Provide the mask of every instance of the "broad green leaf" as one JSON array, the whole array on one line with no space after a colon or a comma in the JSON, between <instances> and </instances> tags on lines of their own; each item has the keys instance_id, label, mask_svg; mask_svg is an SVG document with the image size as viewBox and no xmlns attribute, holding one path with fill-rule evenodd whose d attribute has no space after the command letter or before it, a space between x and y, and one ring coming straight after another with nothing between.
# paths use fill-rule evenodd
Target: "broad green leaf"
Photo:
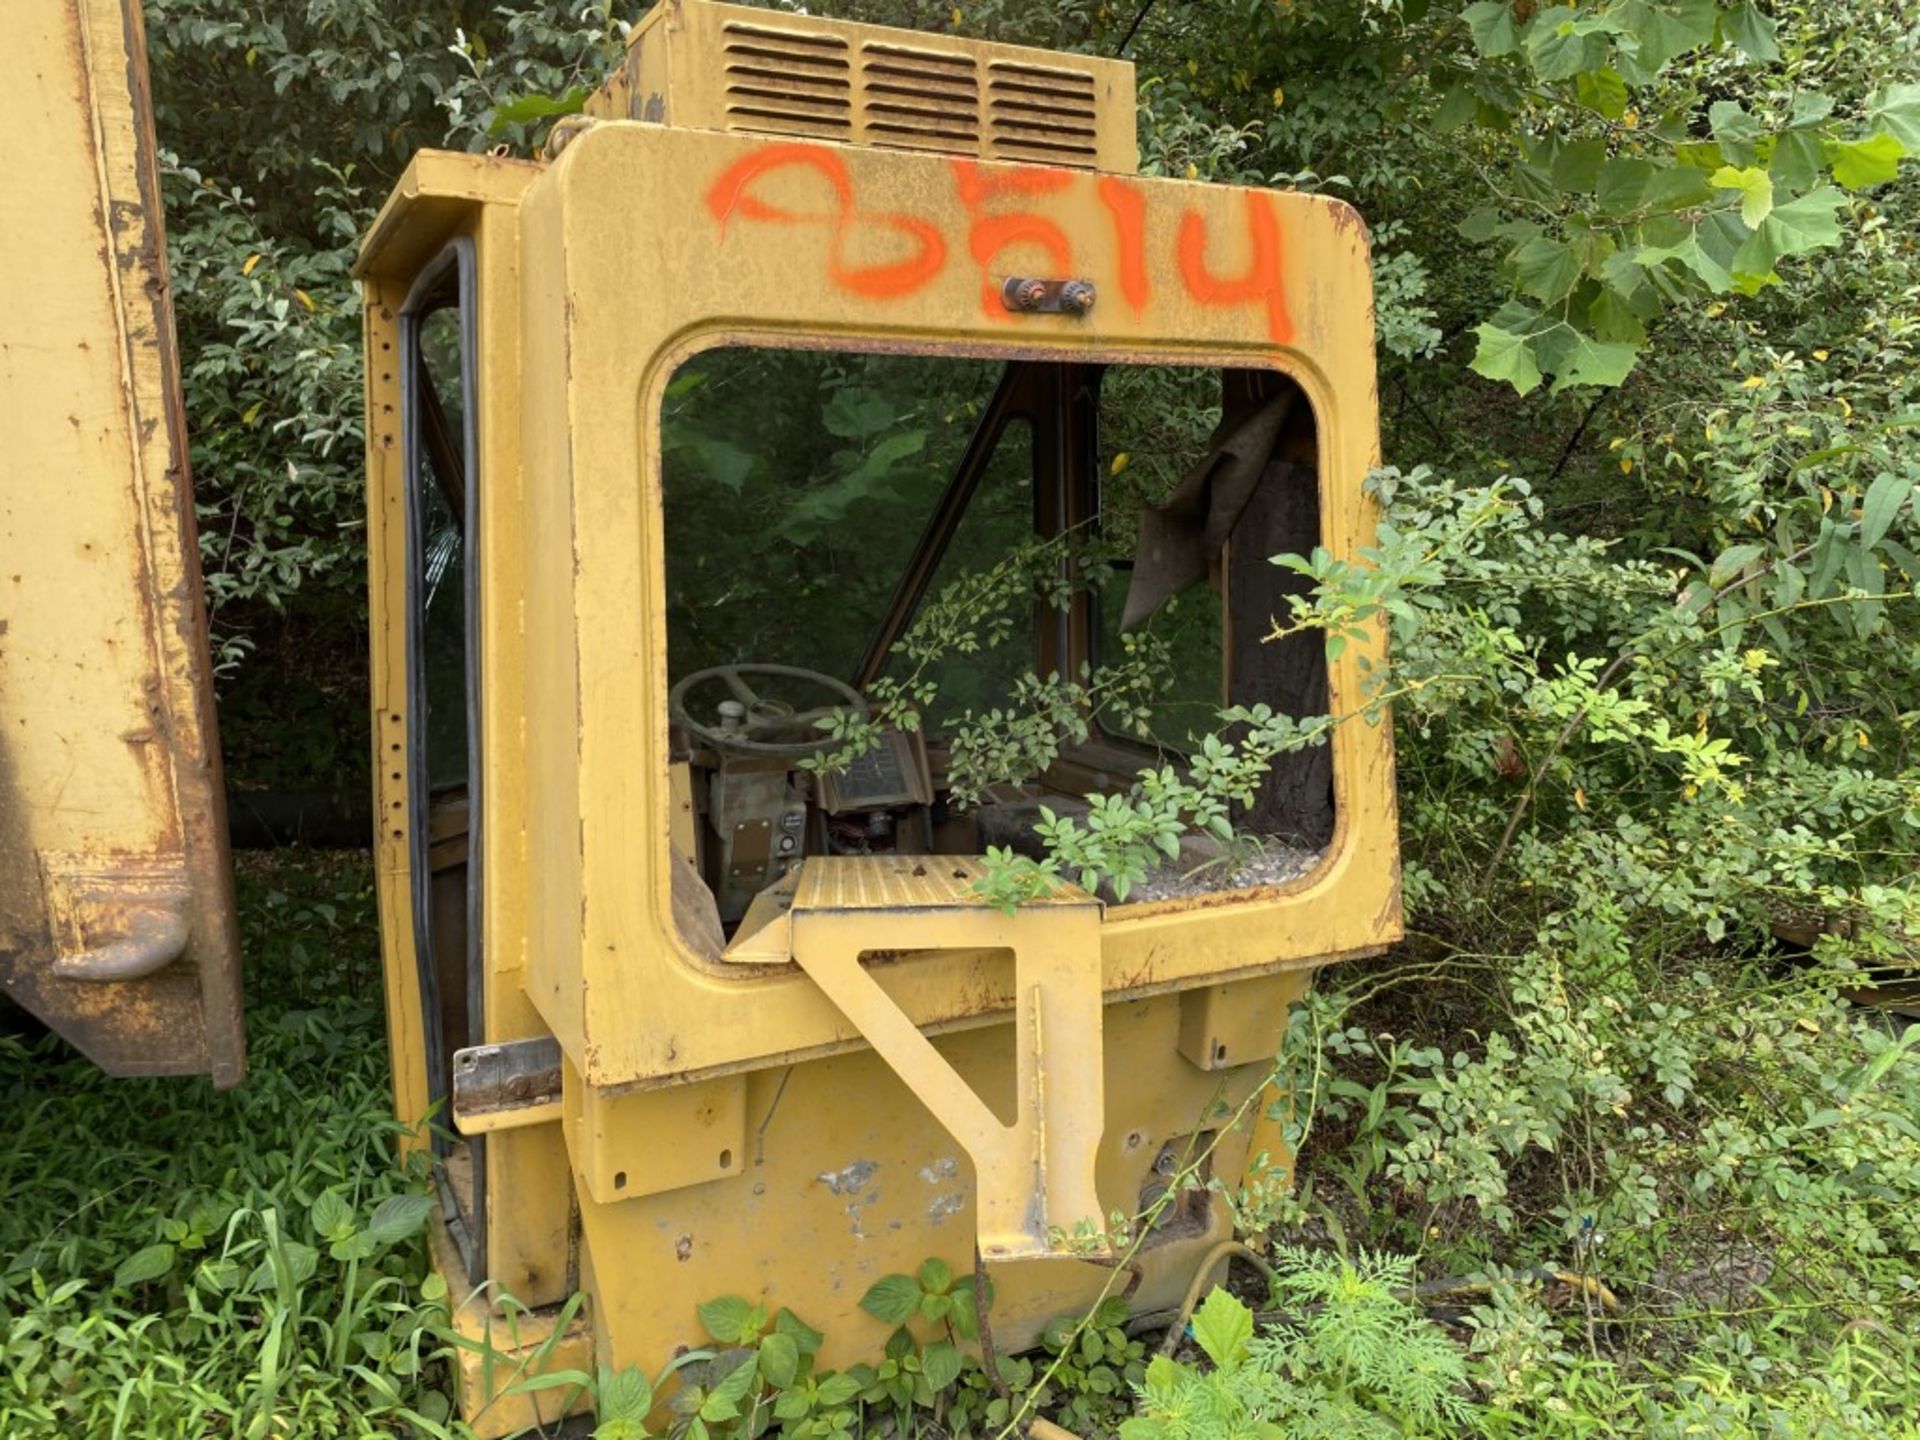
<instances>
[{"instance_id":1,"label":"broad green leaf","mask_svg":"<svg viewBox=\"0 0 1920 1440\"><path fill-rule=\"evenodd\" d=\"M559 96L532 94L519 97L497 107L489 124L488 135L498 137L511 125L529 123L537 120L580 113L589 92L584 86L574 86Z\"/></svg>"},{"instance_id":2,"label":"broad green leaf","mask_svg":"<svg viewBox=\"0 0 1920 1440\"><path fill-rule=\"evenodd\" d=\"M328 1253L335 1260L343 1263L368 1259L378 1252L380 1244L371 1233L350 1231L328 1245Z\"/></svg>"},{"instance_id":3,"label":"broad green leaf","mask_svg":"<svg viewBox=\"0 0 1920 1440\"><path fill-rule=\"evenodd\" d=\"M1169 1357L1157 1354L1147 1367L1144 1378L1143 1387L1148 1395L1169 1399L1176 1391L1181 1375L1180 1366Z\"/></svg>"},{"instance_id":4,"label":"broad green leaf","mask_svg":"<svg viewBox=\"0 0 1920 1440\"><path fill-rule=\"evenodd\" d=\"M1862 1096L1880 1082L1900 1059L1920 1045L1920 1025L1908 1025L1897 1040L1880 1051L1869 1063L1858 1080L1849 1088L1853 1097Z\"/></svg>"},{"instance_id":5,"label":"broad green leaf","mask_svg":"<svg viewBox=\"0 0 1920 1440\"><path fill-rule=\"evenodd\" d=\"M1905 82L1886 86L1870 99L1867 110L1869 120L1876 128L1892 135L1902 143L1908 153L1920 153L1920 83Z\"/></svg>"},{"instance_id":6,"label":"broad green leaf","mask_svg":"<svg viewBox=\"0 0 1920 1440\"><path fill-rule=\"evenodd\" d=\"M759 1377L757 1352L749 1352L744 1360L715 1385L699 1408L699 1417L707 1421L716 1422L735 1418L741 1413L740 1406Z\"/></svg>"},{"instance_id":7,"label":"broad green leaf","mask_svg":"<svg viewBox=\"0 0 1920 1440\"><path fill-rule=\"evenodd\" d=\"M1687 165L1657 169L1649 185L1645 203L1650 209L1667 211L1690 209L1706 204L1712 197L1708 168Z\"/></svg>"},{"instance_id":8,"label":"broad green leaf","mask_svg":"<svg viewBox=\"0 0 1920 1440\"><path fill-rule=\"evenodd\" d=\"M1748 565L1765 553L1765 547L1758 544L1747 543L1729 547L1717 557L1710 569L1709 586L1718 589L1731 581Z\"/></svg>"},{"instance_id":9,"label":"broad green leaf","mask_svg":"<svg viewBox=\"0 0 1920 1440\"><path fill-rule=\"evenodd\" d=\"M1788 129L1795 130L1811 128L1824 122L1832 113L1835 107L1834 98L1817 91L1799 91L1794 94L1790 107Z\"/></svg>"},{"instance_id":10,"label":"broad green leaf","mask_svg":"<svg viewBox=\"0 0 1920 1440\"><path fill-rule=\"evenodd\" d=\"M1550 305L1561 300L1579 280L1582 269L1579 257L1571 245L1541 236L1528 241L1508 257L1520 290Z\"/></svg>"},{"instance_id":11,"label":"broad green leaf","mask_svg":"<svg viewBox=\"0 0 1920 1440\"><path fill-rule=\"evenodd\" d=\"M602 1420L611 1419L643 1420L653 1406L653 1390L645 1374L638 1367L628 1366L618 1371L602 1367L596 1397L598 1414Z\"/></svg>"},{"instance_id":12,"label":"broad green leaf","mask_svg":"<svg viewBox=\"0 0 1920 1440\"><path fill-rule=\"evenodd\" d=\"M817 1353L824 1341L824 1336L801 1320L789 1309L783 1308L774 1317L775 1332L792 1338L800 1355L812 1355Z\"/></svg>"},{"instance_id":13,"label":"broad green leaf","mask_svg":"<svg viewBox=\"0 0 1920 1440\"><path fill-rule=\"evenodd\" d=\"M1619 72L1611 68L1603 68L1598 70L1581 72L1576 78L1576 94L1581 104L1608 119L1619 120L1628 109L1629 95L1627 84Z\"/></svg>"},{"instance_id":14,"label":"broad green leaf","mask_svg":"<svg viewBox=\"0 0 1920 1440\"><path fill-rule=\"evenodd\" d=\"M430 1197L422 1195L395 1195L383 1200L375 1210L366 1228L369 1235L383 1245L395 1244L416 1234L425 1223L434 1203Z\"/></svg>"},{"instance_id":15,"label":"broad green leaf","mask_svg":"<svg viewBox=\"0 0 1920 1440\"><path fill-rule=\"evenodd\" d=\"M310 1221L315 1232L323 1239L331 1241L343 1240L355 1230L355 1220L351 1206L337 1191L327 1190L317 1197L310 1211Z\"/></svg>"},{"instance_id":16,"label":"broad green leaf","mask_svg":"<svg viewBox=\"0 0 1920 1440\"><path fill-rule=\"evenodd\" d=\"M859 1394L861 1389L860 1381L844 1373L836 1373L820 1379L816 1394L821 1407L831 1408L847 1404Z\"/></svg>"},{"instance_id":17,"label":"broad green leaf","mask_svg":"<svg viewBox=\"0 0 1920 1440\"><path fill-rule=\"evenodd\" d=\"M1610 215L1623 215L1638 209L1646 199L1656 168L1651 161L1636 157L1611 157L1602 164L1595 186L1595 198L1598 209Z\"/></svg>"},{"instance_id":18,"label":"broad green leaf","mask_svg":"<svg viewBox=\"0 0 1920 1440\"><path fill-rule=\"evenodd\" d=\"M1851 608L1857 633L1862 636L1872 634L1878 627L1884 614L1884 576L1879 562L1871 552L1863 548L1849 548L1846 558L1846 568L1851 588L1868 598L1853 601Z\"/></svg>"},{"instance_id":19,"label":"broad green leaf","mask_svg":"<svg viewBox=\"0 0 1920 1440\"><path fill-rule=\"evenodd\" d=\"M1477 0L1462 13L1476 47L1485 56L1496 57L1514 53L1520 49L1520 34L1514 16L1511 0Z\"/></svg>"},{"instance_id":20,"label":"broad green leaf","mask_svg":"<svg viewBox=\"0 0 1920 1440\"><path fill-rule=\"evenodd\" d=\"M275 1240L273 1243L286 1270L289 1283L296 1288L306 1283L318 1269L319 1250L300 1243ZM262 1292L278 1287L274 1256L270 1254L257 1265L248 1277L247 1289Z\"/></svg>"},{"instance_id":21,"label":"broad green leaf","mask_svg":"<svg viewBox=\"0 0 1920 1440\"><path fill-rule=\"evenodd\" d=\"M923 1262L917 1273L918 1282L923 1291L939 1294L945 1293L951 1286L953 1278L951 1269L946 1262L937 1258L930 1258Z\"/></svg>"},{"instance_id":22,"label":"broad green leaf","mask_svg":"<svg viewBox=\"0 0 1920 1440\"><path fill-rule=\"evenodd\" d=\"M1571 13L1557 6L1542 6L1526 32L1525 49L1535 73L1542 81L1559 81L1571 78L1581 72L1600 68L1607 55L1607 44L1601 32L1618 28L1616 23L1601 17L1565 18Z\"/></svg>"},{"instance_id":23,"label":"broad green leaf","mask_svg":"<svg viewBox=\"0 0 1920 1440\"><path fill-rule=\"evenodd\" d=\"M1709 108L1709 119L1713 135L1719 140L1736 143L1752 143L1762 138L1764 131L1758 119L1746 111L1738 101L1715 101Z\"/></svg>"},{"instance_id":24,"label":"broad green leaf","mask_svg":"<svg viewBox=\"0 0 1920 1440\"><path fill-rule=\"evenodd\" d=\"M1222 1288L1215 1287L1193 1316L1192 1329L1195 1341L1215 1364L1224 1369L1230 1369L1242 1359L1252 1338L1254 1329L1252 1313L1246 1305Z\"/></svg>"},{"instance_id":25,"label":"broad green leaf","mask_svg":"<svg viewBox=\"0 0 1920 1440\"><path fill-rule=\"evenodd\" d=\"M1906 476L1883 472L1869 486L1863 504L1860 538L1862 547L1870 549L1878 544L1886 534L1914 488L1914 482Z\"/></svg>"},{"instance_id":26,"label":"broad green leaf","mask_svg":"<svg viewBox=\"0 0 1920 1440\"><path fill-rule=\"evenodd\" d=\"M1627 296L1611 285L1607 285L1588 307L1587 320L1598 339L1626 343L1636 347L1644 345L1647 335L1643 316L1634 309ZM1658 302L1656 298L1648 307L1650 312L1657 312Z\"/></svg>"},{"instance_id":27,"label":"broad green leaf","mask_svg":"<svg viewBox=\"0 0 1920 1440\"><path fill-rule=\"evenodd\" d=\"M1752 0L1741 0L1721 14L1722 33L1749 58L1763 63L1778 60L1780 55L1775 39L1775 26L1772 19L1762 14Z\"/></svg>"},{"instance_id":28,"label":"broad green leaf","mask_svg":"<svg viewBox=\"0 0 1920 1440\"><path fill-rule=\"evenodd\" d=\"M1478 113L1480 102L1470 82L1460 81L1448 89L1434 115L1434 126L1439 132L1444 133L1461 127L1473 121Z\"/></svg>"},{"instance_id":29,"label":"broad green leaf","mask_svg":"<svg viewBox=\"0 0 1920 1440\"><path fill-rule=\"evenodd\" d=\"M1464 238L1483 243L1494 238L1499 232L1501 222L1499 211L1490 206L1481 206L1469 213L1457 226L1458 231Z\"/></svg>"},{"instance_id":30,"label":"broad green leaf","mask_svg":"<svg viewBox=\"0 0 1920 1440\"><path fill-rule=\"evenodd\" d=\"M1634 42L1629 63L1636 83L1649 83L1673 58L1713 42L1718 15L1715 0L1628 0L1614 9Z\"/></svg>"},{"instance_id":31,"label":"broad green leaf","mask_svg":"<svg viewBox=\"0 0 1920 1440\"><path fill-rule=\"evenodd\" d=\"M750 452L726 440L703 436L687 436L684 448L692 453L707 478L729 491L738 493L751 471L755 459Z\"/></svg>"},{"instance_id":32,"label":"broad green leaf","mask_svg":"<svg viewBox=\"0 0 1920 1440\"><path fill-rule=\"evenodd\" d=\"M1771 179L1766 171L1751 167L1738 169L1727 165L1710 176L1710 182L1715 188L1740 190L1742 196L1740 209L1741 221L1751 229L1757 230L1773 207L1773 188Z\"/></svg>"},{"instance_id":33,"label":"broad green leaf","mask_svg":"<svg viewBox=\"0 0 1920 1440\"><path fill-rule=\"evenodd\" d=\"M953 1308L951 1314L951 1320L955 1330L962 1338L970 1340L977 1337L979 1329L979 1314L975 1280L971 1277L965 1277L952 1289Z\"/></svg>"},{"instance_id":34,"label":"broad green leaf","mask_svg":"<svg viewBox=\"0 0 1920 1440\"><path fill-rule=\"evenodd\" d=\"M1558 188L1554 182L1551 167L1551 153L1549 147L1541 147L1536 153L1541 157L1513 165L1510 174L1516 198L1527 201L1534 201L1548 207L1557 207L1560 199Z\"/></svg>"},{"instance_id":35,"label":"broad green leaf","mask_svg":"<svg viewBox=\"0 0 1920 1440\"><path fill-rule=\"evenodd\" d=\"M1859 190L1892 181L1897 177L1899 160L1907 153L1905 145L1895 135L1883 131L1858 141L1837 141L1828 143L1827 153L1831 162L1833 178L1848 189Z\"/></svg>"},{"instance_id":36,"label":"broad green leaf","mask_svg":"<svg viewBox=\"0 0 1920 1440\"><path fill-rule=\"evenodd\" d=\"M1774 180L1776 187L1792 191L1810 187L1818 182L1825 159L1820 139L1812 131L1790 130L1777 137L1767 164L1767 172Z\"/></svg>"},{"instance_id":37,"label":"broad green leaf","mask_svg":"<svg viewBox=\"0 0 1920 1440\"><path fill-rule=\"evenodd\" d=\"M1737 286L1750 292L1778 279L1774 272L1777 260L1837 243L1840 232L1836 212L1844 197L1833 187L1823 187L1785 205L1775 207L1733 258L1732 268Z\"/></svg>"},{"instance_id":38,"label":"broad green leaf","mask_svg":"<svg viewBox=\"0 0 1920 1440\"><path fill-rule=\"evenodd\" d=\"M1525 395L1541 384L1542 375L1534 359L1529 337L1504 329L1490 320L1474 328L1479 341L1471 367L1477 373L1489 379L1505 381L1512 385L1517 393Z\"/></svg>"},{"instance_id":39,"label":"broad green leaf","mask_svg":"<svg viewBox=\"0 0 1920 1440\"><path fill-rule=\"evenodd\" d=\"M1830 593L1829 589L1853 548L1850 535L1836 524L1831 516L1823 516L1812 562L1813 572L1808 585L1809 594L1821 599Z\"/></svg>"},{"instance_id":40,"label":"broad green leaf","mask_svg":"<svg viewBox=\"0 0 1920 1440\"><path fill-rule=\"evenodd\" d=\"M896 1274L884 1277L869 1288L860 1301L861 1308L877 1318L896 1325L901 1324L917 1313L921 1290L912 1276Z\"/></svg>"},{"instance_id":41,"label":"broad green leaf","mask_svg":"<svg viewBox=\"0 0 1920 1440\"><path fill-rule=\"evenodd\" d=\"M957 1379L963 1367L963 1358L959 1350L950 1341L938 1340L927 1345L921 1356L922 1373L933 1390L937 1392L945 1389Z\"/></svg>"},{"instance_id":42,"label":"broad green leaf","mask_svg":"<svg viewBox=\"0 0 1920 1440\"><path fill-rule=\"evenodd\" d=\"M859 466L849 478L849 482L866 482L885 477L897 462L922 451L926 440L926 431L912 430L892 434L872 446Z\"/></svg>"},{"instance_id":43,"label":"broad green leaf","mask_svg":"<svg viewBox=\"0 0 1920 1440\"><path fill-rule=\"evenodd\" d=\"M1551 170L1554 184L1563 191L1576 193L1590 191L1595 187L1602 165L1606 158L1606 144L1598 139L1558 143L1554 148Z\"/></svg>"},{"instance_id":44,"label":"broad green leaf","mask_svg":"<svg viewBox=\"0 0 1920 1440\"><path fill-rule=\"evenodd\" d=\"M126 1288L158 1279L171 1271L175 1258L175 1249L171 1244L159 1243L138 1250L121 1262L114 1272L113 1284L117 1288Z\"/></svg>"},{"instance_id":45,"label":"broad green leaf","mask_svg":"<svg viewBox=\"0 0 1920 1440\"><path fill-rule=\"evenodd\" d=\"M1674 143L1673 153L1675 161L1681 166L1710 171L1718 168L1727 161L1727 153L1720 143L1713 141L1695 141L1679 140ZM1732 107L1737 112L1739 107Z\"/></svg>"},{"instance_id":46,"label":"broad green leaf","mask_svg":"<svg viewBox=\"0 0 1920 1440\"><path fill-rule=\"evenodd\" d=\"M792 1336L776 1331L765 1336L759 1344L760 1366L763 1375L771 1386L783 1389L792 1384L798 1372L799 1350Z\"/></svg>"},{"instance_id":47,"label":"broad green leaf","mask_svg":"<svg viewBox=\"0 0 1920 1440\"><path fill-rule=\"evenodd\" d=\"M829 432L844 439L861 439L888 429L894 424L896 413L893 407L883 396L857 388L844 388L837 391L822 412L821 422Z\"/></svg>"},{"instance_id":48,"label":"broad green leaf","mask_svg":"<svg viewBox=\"0 0 1920 1440\"><path fill-rule=\"evenodd\" d=\"M755 1322L756 1307L742 1297L724 1296L701 1304L696 1311L703 1327L712 1338L728 1345L748 1344L758 1337L759 1327Z\"/></svg>"},{"instance_id":49,"label":"broad green leaf","mask_svg":"<svg viewBox=\"0 0 1920 1440\"><path fill-rule=\"evenodd\" d=\"M1633 343L1599 340L1568 325L1561 325L1536 337L1535 353L1541 366L1555 376L1552 391L1556 393L1575 385L1616 386L1624 380L1637 359L1639 347Z\"/></svg>"}]
</instances>

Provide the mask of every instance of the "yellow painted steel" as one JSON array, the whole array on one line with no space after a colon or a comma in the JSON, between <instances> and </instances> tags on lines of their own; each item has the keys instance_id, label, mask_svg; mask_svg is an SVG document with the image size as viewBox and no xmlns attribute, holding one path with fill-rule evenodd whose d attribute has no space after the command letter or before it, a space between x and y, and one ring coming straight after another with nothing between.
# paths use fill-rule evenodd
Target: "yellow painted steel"
<instances>
[{"instance_id":1,"label":"yellow painted steel","mask_svg":"<svg viewBox=\"0 0 1920 1440\"><path fill-rule=\"evenodd\" d=\"M586 1316L554 1306L532 1311L494 1304L487 1289L472 1284L443 1221L437 1215L429 1224L429 1250L436 1271L449 1282L451 1322L457 1338L452 1357L453 1382L463 1417L483 1440L530 1434L590 1408L590 1397L583 1387L528 1388L527 1381L564 1371L589 1371L593 1363L592 1329Z\"/></svg>"},{"instance_id":2,"label":"yellow painted steel","mask_svg":"<svg viewBox=\"0 0 1920 1440\"><path fill-rule=\"evenodd\" d=\"M378 881L396 1110L424 1146L430 1043L414 949L408 609L401 311L415 283L455 240L472 254L479 751L481 1043L556 1038L564 1055L560 1103L495 1123L445 1167L485 1225L472 1272L444 1225L432 1247L456 1300L462 1406L487 1435L552 1418L579 1396L507 1393L530 1370L659 1362L699 1336L695 1306L729 1292L789 1307L826 1333L825 1365L870 1355L885 1337L857 1303L871 1281L937 1256L959 1274L992 1263L995 1333L1013 1349L1115 1282L1101 1217L1135 1211L1188 1165L1232 1188L1257 1154L1285 1163L1269 1062L1315 967L1382 947L1400 933L1390 734L1350 722L1332 740L1337 829L1319 865L1286 885L1106 907L1075 889L1007 916L978 901L974 860L808 859L788 886L760 897L730 948L682 916L696 832L694 779L668 755L660 410L674 368L709 347L766 345L1017 359L1275 369L1299 384L1314 412L1324 546L1354 555L1373 531L1361 480L1377 458L1367 234L1340 201L1136 176L1131 66L688 0L664 0L638 30L627 62L538 161L427 152L411 164L362 248ZM0 212L0 260L36 277L0 316L0 971L6 987L118 1072L241 1074L236 950L137 10L72 0L19 19L30 125ZM1175 1201L1127 1261L1132 1304L1171 1306L1231 1220L1203 1191ZM1090 280L1100 297L1088 314L1015 314L1000 298L1011 275ZM1330 709L1351 715L1385 652L1377 633L1329 666ZM578 1289L588 1303L563 1330L556 1307ZM515 1331L501 1295L539 1309Z\"/></svg>"},{"instance_id":3,"label":"yellow painted steel","mask_svg":"<svg viewBox=\"0 0 1920 1440\"><path fill-rule=\"evenodd\" d=\"M976 893L986 870L970 858L827 857L806 860L785 918L790 959L815 982L973 1161L975 1229L979 1251L990 1262L1056 1255L1079 1227L1099 1227L1103 1215L1094 1182L1094 1156L1104 1119L1099 941L1100 902L1064 883L1056 892L1004 914ZM1013 1119L1006 1121L985 1103L887 994L863 961L882 939L876 919L892 927L885 946L896 959L921 951L1008 951L1012 958L1014 1057Z\"/></svg>"},{"instance_id":4,"label":"yellow painted steel","mask_svg":"<svg viewBox=\"0 0 1920 1440\"><path fill-rule=\"evenodd\" d=\"M697 0L658 6L632 35L625 61L584 106L588 118L642 121L681 128L784 135L830 142L1129 173L1137 169L1135 69L1127 62L834 20Z\"/></svg>"},{"instance_id":5,"label":"yellow painted steel","mask_svg":"<svg viewBox=\"0 0 1920 1440\"><path fill-rule=\"evenodd\" d=\"M1337 831L1318 866L1288 884L1105 908L1077 892L1007 918L967 897L973 861L941 898L906 894L877 860L805 861L792 892L757 906L727 952L675 917L692 841L689 778L669 757L660 409L673 369L707 347L747 344L1047 360L1277 369L1301 386L1316 417L1323 545L1352 556L1373 534L1362 480L1377 458L1368 240L1356 213L1334 199L1134 176L1129 67L676 0L651 11L627 68L540 163L431 153L416 159L370 233L360 267L367 298L369 543L383 939L398 1113L416 1123L427 1111L426 1048L411 917L405 530L398 313L412 284L454 238L470 241L477 284L479 770L486 835L480 913L487 1043L555 1036L566 1058L558 1119L487 1134L485 1274L534 1305L584 1287L599 1360L651 1368L700 1337L695 1306L729 1292L791 1309L828 1335L823 1364L869 1356L886 1336L857 1303L871 1281L936 1255L962 1274L998 1246L995 1330L1015 1347L1114 1279L1063 1239L1137 1207L1169 1165L1198 1154L1223 1186L1239 1184L1250 1149L1281 1158L1264 1091L1288 1012L1318 965L1379 949L1400 934L1391 741L1385 725L1344 723L1332 739ZM743 111L722 80L730 23L836 36L845 61L848 126L838 140ZM972 131L955 121L939 154L874 128L872 67L893 48L972 64ZM1022 67L1087 75L1084 137L1048 163L1009 164L993 86ZM1180 1203L1138 1253L1135 1305L1172 1306L1230 1219L1204 1196ZM1090 279L1100 295L1090 314L1012 314L999 300L1003 279L1021 274ZM1329 665L1330 709L1352 715L1385 650L1375 633Z\"/></svg>"},{"instance_id":6,"label":"yellow painted steel","mask_svg":"<svg viewBox=\"0 0 1920 1440\"><path fill-rule=\"evenodd\" d=\"M207 1074L224 1087L244 1075L238 961L202 599L139 10L111 0L68 0L9 8L5 30L20 122L0 199L0 269L17 281L0 313L0 985L112 1074Z\"/></svg>"}]
</instances>

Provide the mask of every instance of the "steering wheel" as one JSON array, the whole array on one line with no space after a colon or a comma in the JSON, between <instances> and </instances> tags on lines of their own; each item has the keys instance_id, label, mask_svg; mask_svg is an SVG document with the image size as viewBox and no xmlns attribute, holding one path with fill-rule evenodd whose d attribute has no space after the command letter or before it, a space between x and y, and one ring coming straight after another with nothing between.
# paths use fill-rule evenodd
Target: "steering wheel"
<instances>
[{"instance_id":1,"label":"steering wheel","mask_svg":"<svg viewBox=\"0 0 1920 1440\"><path fill-rule=\"evenodd\" d=\"M803 667L752 663L714 666L691 674L673 686L669 696L669 714L674 724L720 750L757 757L799 760L826 748L828 737L815 729L819 721L838 710L851 709L862 721L871 715L867 701L855 688L830 675ZM716 680L724 682L744 711L739 728L729 729L693 719L685 700L695 688ZM784 701L762 698L747 681L746 676L799 680L841 696L839 703L798 711ZM815 738L796 741L765 738L800 728L815 732Z\"/></svg>"}]
</instances>

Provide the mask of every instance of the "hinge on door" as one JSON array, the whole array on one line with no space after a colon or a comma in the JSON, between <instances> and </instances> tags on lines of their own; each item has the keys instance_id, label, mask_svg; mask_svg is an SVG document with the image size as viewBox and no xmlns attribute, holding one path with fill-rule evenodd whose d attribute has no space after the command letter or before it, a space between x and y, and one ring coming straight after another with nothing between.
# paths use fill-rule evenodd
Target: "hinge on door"
<instances>
[{"instance_id":1,"label":"hinge on door","mask_svg":"<svg viewBox=\"0 0 1920 1440\"><path fill-rule=\"evenodd\" d=\"M470 1046L454 1051L451 1106L455 1129L469 1136L559 1120L563 1081L563 1051L557 1039L548 1036L516 1041Z\"/></svg>"}]
</instances>

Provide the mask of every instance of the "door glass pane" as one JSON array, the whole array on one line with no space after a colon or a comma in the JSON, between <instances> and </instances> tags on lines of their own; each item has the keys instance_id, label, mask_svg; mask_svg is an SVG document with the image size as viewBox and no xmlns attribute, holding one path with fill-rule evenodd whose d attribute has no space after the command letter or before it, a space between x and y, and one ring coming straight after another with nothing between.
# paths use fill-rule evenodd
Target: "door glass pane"
<instances>
[{"instance_id":1,"label":"door glass pane","mask_svg":"<svg viewBox=\"0 0 1920 1440\"><path fill-rule=\"evenodd\" d=\"M461 369L461 341L458 309L450 307L433 311L419 321L419 441L417 491L421 532L421 644L425 703L425 757L429 793L437 795L466 785L468 768L466 670L466 568L464 522L464 398Z\"/></svg>"},{"instance_id":2,"label":"door glass pane","mask_svg":"<svg viewBox=\"0 0 1920 1440\"><path fill-rule=\"evenodd\" d=\"M469 329L464 298L471 260L463 248L410 315L406 429L409 453L410 736L413 773L411 881L428 1094L442 1108L450 1091L454 1054L482 1038L482 972L477 922L480 819L469 746L475 665L470 610L471 491L475 478L467 425L471 414ZM485 1167L483 1138L460 1139L445 1131L444 1113L432 1136L446 1220L472 1277L485 1274Z\"/></svg>"}]
</instances>

